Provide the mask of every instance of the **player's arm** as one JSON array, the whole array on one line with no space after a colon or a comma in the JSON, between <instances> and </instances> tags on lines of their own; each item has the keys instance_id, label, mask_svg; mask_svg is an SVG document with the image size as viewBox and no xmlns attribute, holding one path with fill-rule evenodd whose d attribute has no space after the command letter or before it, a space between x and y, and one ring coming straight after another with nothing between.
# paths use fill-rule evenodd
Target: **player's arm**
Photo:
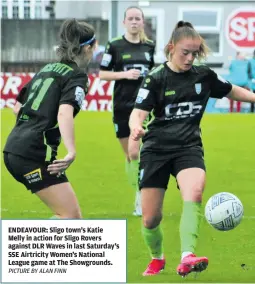
<instances>
[{"instance_id":1,"label":"player's arm","mask_svg":"<svg viewBox=\"0 0 255 284\"><path fill-rule=\"evenodd\" d=\"M132 80L136 80L139 78L140 74L140 70L133 69L126 71L111 71L113 70L116 63L115 49L113 47L110 42L109 42L106 47L100 66L99 77L101 80L112 81L127 79Z\"/></svg>"},{"instance_id":2,"label":"player's arm","mask_svg":"<svg viewBox=\"0 0 255 284\"><path fill-rule=\"evenodd\" d=\"M19 112L22 105L21 103L17 101L14 106L13 108L13 112L15 116L17 116Z\"/></svg>"},{"instance_id":3,"label":"player's arm","mask_svg":"<svg viewBox=\"0 0 255 284\"><path fill-rule=\"evenodd\" d=\"M86 75L86 80L84 80L84 74L80 73L74 75L65 82L63 88L61 92L61 96L59 104L59 108L57 118L60 132L63 142L68 153L63 159L54 160L53 163L48 166L48 171L52 174L57 174L59 175L68 168L75 159L76 155L75 139L74 128L74 116L79 112L82 105L83 100L87 91L87 83L88 79Z\"/></svg>"},{"instance_id":4,"label":"player's arm","mask_svg":"<svg viewBox=\"0 0 255 284\"><path fill-rule=\"evenodd\" d=\"M61 104L59 108L57 118L61 135L63 142L68 153L69 154L74 158L75 158L76 154L75 140L74 129L74 108L72 105L68 104Z\"/></svg>"},{"instance_id":5,"label":"player's arm","mask_svg":"<svg viewBox=\"0 0 255 284\"><path fill-rule=\"evenodd\" d=\"M116 71L105 71L101 70L99 73L99 76L101 80L111 81L118 80L128 79L129 80L136 80L139 78L140 74L140 70L136 69L131 69L127 71L114 72Z\"/></svg>"},{"instance_id":6,"label":"player's arm","mask_svg":"<svg viewBox=\"0 0 255 284\"><path fill-rule=\"evenodd\" d=\"M62 159L54 160L53 163L48 166L48 170L51 174L55 174L59 175L67 169L75 159L76 155L75 141L74 130L74 108L72 105L68 104L61 104L59 107L57 119L58 121L59 128L63 142L68 153L65 157L66 158Z\"/></svg>"},{"instance_id":7,"label":"player's arm","mask_svg":"<svg viewBox=\"0 0 255 284\"><path fill-rule=\"evenodd\" d=\"M145 134L145 130L143 128L143 123L144 121L147 117L154 107L156 103L156 92L157 88L154 80L151 76L147 75L149 76L145 77L138 92L134 108L130 116L129 122L130 132L130 138L136 141L140 139Z\"/></svg>"},{"instance_id":8,"label":"player's arm","mask_svg":"<svg viewBox=\"0 0 255 284\"><path fill-rule=\"evenodd\" d=\"M238 101L246 102L250 102L255 103L255 94L246 89L243 88L235 85L232 85L232 89L228 95L226 96L229 98Z\"/></svg>"},{"instance_id":9,"label":"player's arm","mask_svg":"<svg viewBox=\"0 0 255 284\"><path fill-rule=\"evenodd\" d=\"M145 131L143 128L143 123L147 116L148 116L149 112L144 110L134 108L130 116L129 122L130 132L130 136L132 140L138 141L140 138L144 136L145 132Z\"/></svg>"}]
</instances>

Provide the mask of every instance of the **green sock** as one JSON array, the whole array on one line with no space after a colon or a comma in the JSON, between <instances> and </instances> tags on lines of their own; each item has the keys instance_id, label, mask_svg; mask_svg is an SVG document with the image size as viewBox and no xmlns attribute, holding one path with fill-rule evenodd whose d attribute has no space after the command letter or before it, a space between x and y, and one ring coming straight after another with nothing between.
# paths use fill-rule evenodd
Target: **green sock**
<instances>
[{"instance_id":1,"label":"green sock","mask_svg":"<svg viewBox=\"0 0 255 284\"><path fill-rule=\"evenodd\" d=\"M163 233L159 224L157 227L152 229L148 229L143 226L142 228L142 232L145 242L149 249L152 258L162 258L163 254Z\"/></svg>"},{"instance_id":2,"label":"green sock","mask_svg":"<svg viewBox=\"0 0 255 284\"><path fill-rule=\"evenodd\" d=\"M199 227L201 219L201 203L198 202L184 201L183 206L183 210L180 223L180 230L181 248L181 252L192 252L194 253L196 247L198 235Z\"/></svg>"},{"instance_id":3,"label":"green sock","mask_svg":"<svg viewBox=\"0 0 255 284\"><path fill-rule=\"evenodd\" d=\"M139 165L139 160L131 160L130 163L130 174L132 182L132 186L135 190L139 190L138 185L138 181Z\"/></svg>"}]
</instances>

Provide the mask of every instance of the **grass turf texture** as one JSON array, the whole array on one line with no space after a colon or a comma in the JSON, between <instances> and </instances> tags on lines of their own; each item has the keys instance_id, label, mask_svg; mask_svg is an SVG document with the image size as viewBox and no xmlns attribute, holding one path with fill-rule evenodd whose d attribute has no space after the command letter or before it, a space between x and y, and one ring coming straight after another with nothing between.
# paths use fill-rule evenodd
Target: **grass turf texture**
<instances>
[{"instance_id":1,"label":"grass turf texture","mask_svg":"<svg viewBox=\"0 0 255 284\"><path fill-rule=\"evenodd\" d=\"M243 114L205 115L202 124L202 129L207 169L207 183L204 195L204 205L210 196L218 192L226 191L237 195L241 200L244 206L245 214L243 221L236 229L228 232L219 232L208 225L204 219L202 222L197 250L197 255L206 256L210 259L208 269L195 277L195 274L190 274L187 278L183 279L176 274L175 270L180 260L179 241L179 222L181 211L181 199L174 178L171 178L164 205L164 218L162 222L164 233L165 254L167 262L166 267L162 274L154 277L141 277L150 259L141 235L141 219L132 216L134 192L127 183L125 173L124 155L115 136L110 113L81 112L76 119L76 131L77 157L75 162L67 172L69 178L77 194L84 218L128 218L128 282L143 283L187 283L192 282L203 283L207 282L218 283L250 283L255 282L255 169L255 116L251 114ZM2 160L1 180L2 184L2 218L23 219L49 218L52 214L37 197L27 192L24 186L16 182L6 170ZM6 138L14 124L14 117L10 109L4 109L1 113L2 118L1 139L3 148ZM59 158L65 154L63 146L60 147ZM242 268L240 264L246 264L246 270Z\"/></svg>"}]
</instances>

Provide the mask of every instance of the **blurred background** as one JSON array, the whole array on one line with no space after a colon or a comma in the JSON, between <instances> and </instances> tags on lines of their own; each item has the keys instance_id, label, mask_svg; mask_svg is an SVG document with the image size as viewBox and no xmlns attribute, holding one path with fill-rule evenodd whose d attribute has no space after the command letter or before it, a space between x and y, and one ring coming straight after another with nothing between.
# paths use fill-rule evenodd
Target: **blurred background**
<instances>
[{"instance_id":1,"label":"blurred background","mask_svg":"<svg viewBox=\"0 0 255 284\"><path fill-rule=\"evenodd\" d=\"M148 36L156 42L155 63L159 64L165 61L163 50L170 37L172 30L179 19L191 22L196 29L206 41L211 50L206 64L219 74L233 83L249 89L255 90L255 61L254 57L255 43L255 2L250 0L244 1L220 1L216 0L208 1L181 1L161 1L157 0L151 1L72 1L22 0L1 0L1 8L1 69L2 73L1 80L1 90L7 83L5 76L7 72L33 73L38 71L44 64L56 60L55 50L58 44L58 32L63 20L69 18L75 18L86 21L95 27L98 41L98 46L87 72L93 75L93 82L99 70L99 66L105 46L108 40L124 33L123 18L125 9L132 5L140 6L144 10L145 20L145 30ZM228 101L220 100L217 104L219 110L226 111L225 107L228 103L227 111L246 111L255 109L246 104L230 106ZM104 90L110 86L106 83L102 88ZM6 105L11 104L5 101L0 101ZM4 95L7 95L7 90L3 90ZM96 85L100 83L96 79ZM12 93L8 98L12 99ZM108 95L112 88L111 84Z\"/></svg>"}]
</instances>

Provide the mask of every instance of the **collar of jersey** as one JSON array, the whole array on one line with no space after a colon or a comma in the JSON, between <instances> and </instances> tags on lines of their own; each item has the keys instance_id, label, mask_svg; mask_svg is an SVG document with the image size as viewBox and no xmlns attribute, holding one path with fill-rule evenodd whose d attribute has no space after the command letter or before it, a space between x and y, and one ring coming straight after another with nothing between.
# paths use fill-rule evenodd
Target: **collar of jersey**
<instances>
[{"instance_id":1,"label":"collar of jersey","mask_svg":"<svg viewBox=\"0 0 255 284\"><path fill-rule=\"evenodd\" d=\"M181 76L186 75L192 73L198 74L196 73L198 73L196 69L195 69L193 65L192 68L187 71L183 72L176 72L171 69L167 64L168 61L165 61L164 64L164 66L167 71L168 72L169 72L178 76Z\"/></svg>"},{"instance_id":2,"label":"collar of jersey","mask_svg":"<svg viewBox=\"0 0 255 284\"><path fill-rule=\"evenodd\" d=\"M141 41L137 43L134 43L127 40L124 35L122 36L123 40L132 45L140 45L141 43Z\"/></svg>"}]
</instances>

